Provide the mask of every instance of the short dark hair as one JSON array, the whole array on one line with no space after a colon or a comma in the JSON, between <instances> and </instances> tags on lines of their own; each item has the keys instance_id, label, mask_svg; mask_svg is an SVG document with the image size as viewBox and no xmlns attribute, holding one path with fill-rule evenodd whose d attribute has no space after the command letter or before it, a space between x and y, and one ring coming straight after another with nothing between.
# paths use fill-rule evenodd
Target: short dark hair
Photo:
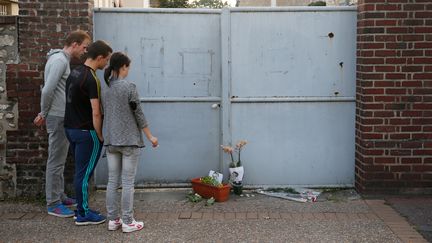
<instances>
[{"instance_id":1,"label":"short dark hair","mask_svg":"<svg viewBox=\"0 0 432 243\"><path fill-rule=\"evenodd\" d=\"M112 48L104 41L102 40L98 40L94 42L87 47L87 58L95 59L99 56L102 55L103 57L107 57L109 54L113 52Z\"/></svg>"},{"instance_id":2,"label":"short dark hair","mask_svg":"<svg viewBox=\"0 0 432 243\"><path fill-rule=\"evenodd\" d=\"M72 32L66 37L66 38L64 42L65 46L70 46L75 42L81 45L84 40L86 39L91 40L91 39L90 35L86 32L82 30L77 30Z\"/></svg>"}]
</instances>

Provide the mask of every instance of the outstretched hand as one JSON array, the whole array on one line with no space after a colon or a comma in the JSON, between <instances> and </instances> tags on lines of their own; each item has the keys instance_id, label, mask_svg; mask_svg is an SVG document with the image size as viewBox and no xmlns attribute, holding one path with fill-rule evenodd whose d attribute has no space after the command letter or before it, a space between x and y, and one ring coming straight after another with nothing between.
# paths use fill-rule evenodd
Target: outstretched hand
<instances>
[{"instance_id":1,"label":"outstretched hand","mask_svg":"<svg viewBox=\"0 0 432 243\"><path fill-rule=\"evenodd\" d=\"M159 146L158 142L158 138L153 136L150 138L151 144L152 142L152 147L155 148Z\"/></svg>"}]
</instances>

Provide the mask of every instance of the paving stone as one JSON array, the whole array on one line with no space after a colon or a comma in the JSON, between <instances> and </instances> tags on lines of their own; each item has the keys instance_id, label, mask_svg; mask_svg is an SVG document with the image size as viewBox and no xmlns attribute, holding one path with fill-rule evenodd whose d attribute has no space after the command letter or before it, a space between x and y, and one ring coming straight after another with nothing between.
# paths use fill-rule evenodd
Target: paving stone
<instances>
[{"instance_id":1,"label":"paving stone","mask_svg":"<svg viewBox=\"0 0 432 243\"><path fill-rule=\"evenodd\" d=\"M278 213L273 213L273 212L269 214L270 219L280 219L281 217L282 216Z\"/></svg>"},{"instance_id":2,"label":"paving stone","mask_svg":"<svg viewBox=\"0 0 432 243\"><path fill-rule=\"evenodd\" d=\"M258 219L258 214L255 212L248 212L246 216L247 219Z\"/></svg>"},{"instance_id":3,"label":"paving stone","mask_svg":"<svg viewBox=\"0 0 432 243\"><path fill-rule=\"evenodd\" d=\"M246 213L238 212L240 213L235 213L236 215L236 219L246 219Z\"/></svg>"},{"instance_id":4,"label":"paving stone","mask_svg":"<svg viewBox=\"0 0 432 243\"><path fill-rule=\"evenodd\" d=\"M191 212L181 212L179 216L179 219L190 219L192 214Z\"/></svg>"},{"instance_id":5,"label":"paving stone","mask_svg":"<svg viewBox=\"0 0 432 243\"><path fill-rule=\"evenodd\" d=\"M202 219L208 219L206 220L210 219L213 219L213 213L208 212L204 212L202 216Z\"/></svg>"},{"instance_id":6,"label":"paving stone","mask_svg":"<svg viewBox=\"0 0 432 243\"><path fill-rule=\"evenodd\" d=\"M224 214L225 219L235 219L236 217L236 213L230 212Z\"/></svg>"},{"instance_id":7,"label":"paving stone","mask_svg":"<svg viewBox=\"0 0 432 243\"><path fill-rule=\"evenodd\" d=\"M258 218L261 219L270 219L269 213L267 212L259 212L258 214Z\"/></svg>"},{"instance_id":8,"label":"paving stone","mask_svg":"<svg viewBox=\"0 0 432 243\"><path fill-rule=\"evenodd\" d=\"M284 219L293 219L293 215L290 213L280 213L281 218Z\"/></svg>"},{"instance_id":9,"label":"paving stone","mask_svg":"<svg viewBox=\"0 0 432 243\"><path fill-rule=\"evenodd\" d=\"M191 219L202 219L203 213L197 212L192 212L191 217Z\"/></svg>"},{"instance_id":10,"label":"paving stone","mask_svg":"<svg viewBox=\"0 0 432 243\"><path fill-rule=\"evenodd\" d=\"M226 218L224 217L225 215L224 213L216 212L214 213L213 214L213 219L218 220L222 220Z\"/></svg>"},{"instance_id":11,"label":"paving stone","mask_svg":"<svg viewBox=\"0 0 432 243\"><path fill-rule=\"evenodd\" d=\"M325 220L326 218L324 214L325 213L315 213L313 214L315 219L318 220Z\"/></svg>"},{"instance_id":12,"label":"paving stone","mask_svg":"<svg viewBox=\"0 0 432 243\"><path fill-rule=\"evenodd\" d=\"M335 220L336 218L337 220L336 215L335 213L324 213L326 219L331 220Z\"/></svg>"},{"instance_id":13,"label":"paving stone","mask_svg":"<svg viewBox=\"0 0 432 243\"><path fill-rule=\"evenodd\" d=\"M3 218L8 219L12 219L16 220L21 218L26 214L24 213L5 213L4 215L3 213Z\"/></svg>"},{"instance_id":14,"label":"paving stone","mask_svg":"<svg viewBox=\"0 0 432 243\"><path fill-rule=\"evenodd\" d=\"M20 219L32 219L34 218L39 214L35 213L27 213Z\"/></svg>"}]
</instances>

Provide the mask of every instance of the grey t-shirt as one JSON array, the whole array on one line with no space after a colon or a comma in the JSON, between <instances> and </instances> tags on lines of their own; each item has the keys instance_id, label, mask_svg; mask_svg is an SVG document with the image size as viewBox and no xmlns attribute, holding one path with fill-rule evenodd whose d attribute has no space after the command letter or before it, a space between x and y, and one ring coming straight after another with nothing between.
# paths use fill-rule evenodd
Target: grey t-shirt
<instances>
[{"instance_id":1,"label":"grey t-shirt","mask_svg":"<svg viewBox=\"0 0 432 243\"><path fill-rule=\"evenodd\" d=\"M104 146L134 146L143 147L144 145L142 133L142 129L148 126L145 116L140 105L139 96L135 84L123 79L110 79L110 85L103 88L101 96L104 116L103 125Z\"/></svg>"}]
</instances>

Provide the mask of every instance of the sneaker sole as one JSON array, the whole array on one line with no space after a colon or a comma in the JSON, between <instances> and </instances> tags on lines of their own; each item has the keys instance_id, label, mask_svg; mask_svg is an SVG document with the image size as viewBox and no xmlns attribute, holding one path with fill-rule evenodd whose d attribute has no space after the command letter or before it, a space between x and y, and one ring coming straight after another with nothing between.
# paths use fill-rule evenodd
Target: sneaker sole
<instances>
[{"instance_id":1,"label":"sneaker sole","mask_svg":"<svg viewBox=\"0 0 432 243\"><path fill-rule=\"evenodd\" d=\"M106 220L105 218L105 220L96 222L92 222L88 221L84 222L75 222L75 224L79 226L90 225L95 225L104 223Z\"/></svg>"},{"instance_id":2,"label":"sneaker sole","mask_svg":"<svg viewBox=\"0 0 432 243\"><path fill-rule=\"evenodd\" d=\"M76 220L77 218L77 217L74 213L73 219ZM99 213L98 213L99 215L101 214Z\"/></svg>"},{"instance_id":3,"label":"sneaker sole","mask_svg":"<svg viewBox=\"0 0 432 243\"><path fill-rule=\"evenodd\" d=\"M58 217L65 218L73 217L74 215L75 214L70 215L66 215L58 214L52 212L48 212L48 214L54 216Z\"/></svg>"},{"instance_id":4,"label":"sneaker sole","mask_svg":"<svg viewBox=\"0 0 432 243\"><path fill-rule=\"evenodd\" d=\"M119 230L122 226L121 225L117 227L108 227L109 232L110 231L114 231Z\"/></svg>"},{"instance_id":5,"label":"sneaker sole","mask_svg":"<svg viewBox=\"0 0 432 243\"><path fill-rule=\"evenodd\" d=\"M129 233L142 230L143 229L145 228L143 227L139 229L124 230L123 228L122 231L124 233Z\"/></svg>"}]
</instances>

